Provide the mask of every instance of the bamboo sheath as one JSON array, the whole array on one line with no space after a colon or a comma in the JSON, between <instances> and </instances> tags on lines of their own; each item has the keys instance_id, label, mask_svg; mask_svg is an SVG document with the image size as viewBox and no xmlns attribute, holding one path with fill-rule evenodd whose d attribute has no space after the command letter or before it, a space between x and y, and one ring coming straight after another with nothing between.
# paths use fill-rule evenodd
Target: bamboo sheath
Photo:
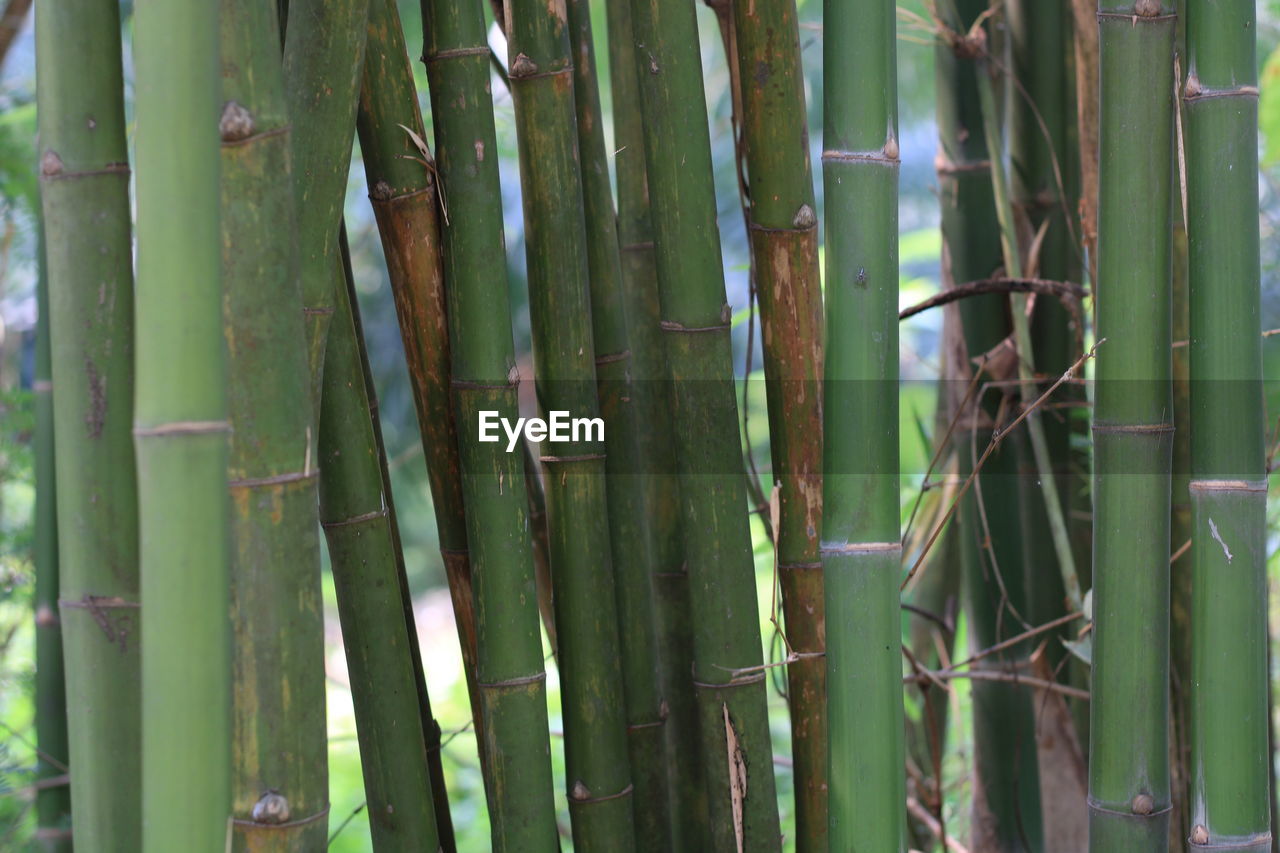
<instances>
[{"instance_id":1,"label":"bamboo sheath","mask_svg":"<svg viewBox=\"0 0 1280 853\"><path fill-rule=\"evenodd\" d=\"M479 736L486 761L487 793L494 851L556 851L559 847L553 802L543 658L539 630L523 462L497 444L478 442L478 412L487 409L511 420L518 416L517 383L506 276L501 200L484 18L479 0L464 3L424 0L424 56L431 94L439 176L451 212L441 229L451 348L451 379L462 472L477 631L476 675L482 714Z\"/></svg>"},{"instance_id":2,"label":"bamboo sheath","mask_svg":"<svg viewBox=\"0 0 1280 853\"><path fill-rule=\"evenodd\" d=\"M47 253L52 381L61 390L53 402L59 558L59 609L65 665L69 762L78 769L70 781L77 846L83 849L141 849L141 749L137 497L131 429L133 398L133 293L130 220L118 8L109 0L39 3L36 13L40 185L46 241L58 249Z\"/></svg>"},{"instance_id":3,"label":"bamboo sheath","mask_svg":"<svg viewBox=\"0 0 1280 853\"><path fill-rule=\"evenodd\" d=\"M1266 559L1266 470L1260 324L1260 280L1256 169L1257 88L1254 4L1248 2L1210 3L1192 0L1186 4L1187 77L1181 93L1185 107L1189 255L1192 562L1191 768L1190 843L1193 850L1268 850L1272 849L1268 757L1268 651Z\"/></svg>"},{"instance_id":4,"label":"bamboo sheath","mask_svg":"<svg viewBox=\"0 0 1280 853\"><path fill-rule=\"evenodd\" d=\"M694 7L671 0L636 0L631 6L645 132L644 141L663 331L671 390L676 459L680 477L685 557L688 565L693 646L693 678L699 710L701 752L708 803L711 842L703 850L778 850L779 832L752 561L742 470L729 326L730 310L726 303Z\"/></svg>"},{"instance_id":5,"label":"bamboo sheath","mask_svg":"<svg viewBox=\"0 0 1280 853\"><path fill-rule=\"evenodd\" d=\"M699 750L697 706L690 674L693 664L688 572L682 542L679 483L674 460L674 437L669 416L671 402L664 344L645 160L644 128L630 0L611 0L607 17L616 150L614 157L617 180L617 228L622 276L623 311L631 354L632 393L637 419L646 424L636 440L639 458L648 460L649 471L639 479L652 579L656 653L662 704L665 709L664 740L672 850L701 850L707 836L707 801ZM637 821L643 825L644 794L637 792ZM633 773L641 773L640 765L633 761Z\"/></svg>"},{"instance_id":6,"label":"bamboo sheath","mask_svg":"<svg viewBox=\"0 0 1280 853\"><path fill-rule=\"evenodd\" d=\"M1168 719L1170 461L1172 446L1170 252L1173 168L1173 101L1171 88L1175 16L1156 0L1140 0L1135 5L1100 3L1100 167L1097 336L1107 342L1099 348L1093 429L1094 454L1094 637L1089 778L1090 849L1101 852L1166 850L1170 807Z\"/></svg>"},{"instance_id":7,"label":"bamboo sheath","mask_svg":"<svg viewBox=\"0 0 1280 853\"><path fill-rule=\"evenodd\" d=\"M832 850L902 851L905 822L905 722L901 684L899 590L901 554L898 500L897 292L898 288L897 217L899 159L894 6L886 0L865 0L855 3L825 3L824 65L831 81L824 93L823 173L826 199L827 321L824 397L823 515L821 548L827 620L829 803L829 845Z\"/></svg>"}]
</instances>

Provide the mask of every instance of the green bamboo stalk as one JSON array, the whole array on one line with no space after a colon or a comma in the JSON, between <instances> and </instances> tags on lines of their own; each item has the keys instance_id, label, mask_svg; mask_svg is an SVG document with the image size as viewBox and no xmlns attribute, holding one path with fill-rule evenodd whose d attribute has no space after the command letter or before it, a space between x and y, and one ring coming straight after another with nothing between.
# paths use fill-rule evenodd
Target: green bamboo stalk
<instances>
[{"instance_id":1,"label":"green bamboo stalk","mask_svg":"<svg viewBox=\"0 0 1280 853\"><path fill-rule=\"evenodd\" d=\"M355 327L359 332L356 338L365 388L369 399L369 411L396 562L401 604L409 640L409 652L414 677L424 741L436 825L443 853L454 853L456 847L442 760L443 737L441 728L432 711L426 681L399 525L372 370L362 329L344 220L340 234L340 255L342 262L343 279L341 283L347 290Z\"/></svg>"},{"instance_id":2,"label":"green bamboo stalk","mask_svg":"<svg viewBox=\"0 0 1280 853\"><path fill-rule=\"evenodd\" d=\"M369 0L289 0L284 40L284 81L291 122L291 150L299 256L299 268L314 412L318 418L327 329L334 311L333 271L338 249L337 240L349 169L356 110L365 46Z\"/></svg>"},{"instance_id":3,"label":"green bamboo stalk","mask_svg":"<svg viewBox=\"0 0 1280 853\"><path fill-rule=\"evenodd\" d=\"M626 720L613 575L606 484L606 444L588 434L580 440L543 446L542 453L564 719L567 785L575 845L587 849L625 850L634 848L633 793L626 740ZM516 116L526 228L526 248L536 376L540 408L545 412L563 411L576 418L599 417L588 285L590 280L575 118L572 56L565 7L532 0L512 0L507 21L510 77Z\"/></svg>"},{"instance_id":4,"label":"green bamboo stalk","mask_svg":"<svg viewBox=\"0 0 1280 853\"><path fill-rule=\"evenodd\" d=\"M824 382L823 530L821 548L826 598L830 792L829 843L832 850L903 850L905 786L904 718L900 654L899 581L901 554L899 517L898 422L897 216L899 159L894 5L886 0L864 0L855 4L828 2L824 5L825 37L824 62L830 81L825 91L823 172L826 197L827 344Z\"/></svg>"},{"instance_id":5,"label":"green bamboo stalk","mask_svg":"<svg viewBox=\"0 0 1280 853\"><path fill-rule=\"evenodd\" d=\"M233 658L232 789L233 845L236 850L309 850L325 842L327 827L326 733L322 597L320 584L315 437L299 283L290 130L279 52L278 20L272 3L222 0L222 262L232 435L228 468L231 515L231 613L235 639Z\"/></svg>"},{"instance_id":6,"label":"green bamboo stalk","mask_svg":"<svg viewBox=\"0 0 1280 853\"><path fill-rule=\"evenodd\" d=\"M373 0L370 6L366 54L357 117L357 127L371 203L380 232L410 378L427 468L441 556L452 600L474 722L480 720L479 696L475 678L476 642L472 585L467 545L456 427L450 400L448 330L440 240L438 197L429 152L419 149L410 131L425 143L423 124L399 15L394 0ZM422 708L430 706L416 641L410 646L414 659L414 673ZM405 618L411 637L416 637L411 602L405 600ZM434 720L423 718L424 730L430 739Z\"/></svg>"},{"instance_id":7,"label":"green bamboo stalk","mask_svg":"<svg viewBox=\"0 0 1280 853\"><path fill-rule=\"evenodd\" d=\"M130 219L118 8L111 0L39 3L36 22L41 194L47 253L53 384L62 390L53 398L59 559L59 607L65 664L70 764L77 769L70 783L77 845L82 849L141 849L141 741L137 508L133 440L133 310Z\"/></svg>"},{"instance_id":8,"label":"green bamboo stalk","mask_svg":"<svg viewBox=\"0 0 1280 853\"><path fill-rule=\"evenodd\" d=\"M1094 634L1090 774L1090 847L1098 851L1166 850L1169 817L1168 718L1170 459L1172 444L1172 406L1170 376L1170 244L1173 165L1173 100L1168 83L1172 76L1175 15L1157 0L1120 4L1108 0L1100 4L1100 162L1097 336L1107 342L1099 349L1093 430L1095 459Z\"/></svg>"},{"instance_id":9,"label":"green bamboo stalk","mask_svg":"<svg viewBox=\"0 0 1280 853\"><path fill-rule=\"evenodd\" d=\"M231 799L231 650L228 472L229 415L226 348L222 322L219 141L212 128L223 106L219 60L219 5L196 0L138 6L134 16L134 38L137 177L137 388L134 416L138 476L141 594L147 605L142 617L143 849L149 853L178 850L213 853L226 850ZM225 141L230 127L225 110L218 130Z\"/></svg>"},{"instance_id":10,"label":"green bamboo stalk","mask_svg":"<svg viewBox=\"0 0 1280 853\"><path fill-rule=\"evenodd\" d=\"M725 295L694 6L672 0L636 0L631 6L642 107L647 180L653 203L651 213L671 400L670 411L680 481L685 558L688 568L693 647L693 677L699 710L701 755L708 800L711 850L777 850L779 831L754 578L742 469L729 324L731 313Z\"/></svg>"},{"instance_id":11,"label":"green bamboo stalk","mask_svg":"<svg viewBox=\"0 0 1280 853\"><path fill-rule=\"evenodd\" d=\"M478 631L476 670L482 704L482 755L488 755L486 779L494 851L549 853L560 849L554 812L542 647L540 640L523 463L497 443L479 443L479 411L492 411L513 421L518 417L517 380L508 297L496 139L489 83L489 52L481 0L464 3L423 0L424 52L431 94L439 173L451 214L442 229L450 333L452 379Z\"/></svg>"},{"instance_id":12,"label":"green bamboo stalk","mask_svg":"<svg viewBox=\"0 0 1280 853\"><path fill-rule=\"evenodd\" d=\"M762 0L732 3L750 201L748 214L753 273L759 300L773 477L779 488L779 521L774 540L788 646L800 657L787 668L794 771L797 851L822 851L827 849L827 736L822 565L819 550L822 509L822 299L818 257L818 226L808 150L809 137L795 0Z\"/></svg>"},{"instance_id":13,"label":"green bamboo stalk","mask_svg":"<svg viewBox=\"0 0 1280 853\"><path fill-rule=\"evenodd\" d=\"M426 759L426 744L420 720L420 706L410 646L418 641L406 631L396 538L392 530L371 410L376 403L365 381L359 342L361 334L341 259L335 265L336 309L327 348L320 428L320 516L329 549L355 709L364 785L375 851L441 850Z\"/></svg>"},{"instance_id":14,"label":"green bamboo stalk","mask_svg":"<svg viewBox=\"0 0 1280 853\"><path fill-rule=\"evenodd\" d=\"M632 357L633 395L638 419L647 426L638 436L638 457L647 461L649 474L640 479L652 575L660 688L667 710L665 754L673 850L704 850L708 836L706 791L699 752L697 706L692 680L693 655L688 576L682 541L679 486L674 460L674 441L669 414L671 403L666 359L662 337L660 302L645 163L644 130L630 0L611 0L607 15L617 174L617 226L623 281L624 312Z\"/></svg>"},{"instance_id":15,"label":"green bamboo stalk","mask_svg":"<svg viewBox=\"0 0 1280 853\"><path fill-rule=\"evenodd\" d=\"M979 46L966 41L940 40L935 53L940 151L937 165L941 205L944 282L948 285L989 277L1002 266L1001 237L979 91ZM957 536L972 649L988 648L1018 632L1016 614L1026 602L1021 567L1023 554L1017 436L994 452L960 505ZM1019 850L1038 844L1040 803L1031 696L1023 687L995 682L976 682L972 685L976 780L973 808L974 845L980 849ZM1005 297L994 294L962 299L958 304L963 342L959 379L967 385L973 371L981 370L980 385L997 378L980 360L1012 331ZM990 441L1000 407L1001 393L985 393L959 416L953 440L961 478L971 476L976 459ZM955 2L950 27L965 34L988 6L981 0ZM1026 655L1023 647L989 659L982 665L1007 671Z\"/></svg>"},{"instance_id":16,"label":"green bamboo stalk","mask_svg":"<svg viewBox=\"0 0 1280 853\"><path fill-rule=\"evenodd\" d=\"M607 156L588 0L567 0L567 11L574 62L574 87L590 287L590 307L599 407L605 423L605 483L626 707L627 744L633 782L636 849L666 852L670 851L670 823L665 746L665 718L659 675L648 526L641 476L645 461L639 450L643 428L632 373L634 361L628 332L619 239Z\"/></svg>"},{"instance_id":17,"label":"green bamboo stalk","mask_svg":"<svg viewBox=\"0 0 1280 853\"><path fill-rule=\"evenodd\" d=\"M67 774L68 746L66 691L62 636L58 614L59 560L56 501L52 359L47 264L43 222L38 220L37 336L34 381L36 428L34 443L36 494L33 560L35 565L36 701L37 780L44 782ZM69 853L71 846L71 795L69 781L58 784L47 782L36 793L37 839L46 853Z\"/></svg>"},{"instance_id":18,"label":"green bamboo stalk","mask_svg":"<svg viewBox=\"0 0 1280 853\"><path fill-rule=\"evenodd\" d=\"M1211 3L1188 0L1186 26L1190 58L1185 88L1190 307L1191 415L1191 499L1193 520L1192 759L1191 845L1197 850L1269 850L1271 826L1268 759L1266 520L1266 474L1261 356L1259 239L1257 216L1257 100L1255 8L1251 2Z\"/></svg>"}]
</instances>

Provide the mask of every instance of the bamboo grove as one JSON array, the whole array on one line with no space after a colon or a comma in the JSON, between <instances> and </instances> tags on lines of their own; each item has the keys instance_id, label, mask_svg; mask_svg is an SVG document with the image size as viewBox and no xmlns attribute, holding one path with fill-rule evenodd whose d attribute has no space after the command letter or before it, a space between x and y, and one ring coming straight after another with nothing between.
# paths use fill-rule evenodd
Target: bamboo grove
<instances>
[{"instance_id":1,"label":"bamboo grove","mask_svg":"<svg viewBox=\"0 0 1280 853\"><path fill-rule=\"evenodd\" d=\"M41 250L35 392L36 842L47 851L323 851L344 824L329 802L325 574L331 578L355 722L371 850L458 851L462 814L427 676L434 649L420 644L404 532L433 524L457 638L492 851L850 852L1272 850L1274 767L1268 616L1267 444L1258 194L1258 20L1251 0L930 0L901 9L879 0L599 0L217 0L94 0L35 0ZM394 493L388 454L349 227L348 183L362 181L384 260L434 517ZM932 46L941 290L903 308L899 189L912 156L900 121L899 44L914 37ZM911 422L899 322L922 314L938 320L931 424ZM520 222L532 360L520 352L505 229ZM539 415L572 414L572 436L485 432L532 414L520 382L531 379ZM740 213L746 234L746 293L727 264L721 226ZM730 145L708 114L708 76L728 77ZM752 405L768 412L764 471L745 432ZM918 427L928 467L910 469L903 449ZM718 199L717 169L737 174L738 197Z\"/></svg>"}]
</instances>

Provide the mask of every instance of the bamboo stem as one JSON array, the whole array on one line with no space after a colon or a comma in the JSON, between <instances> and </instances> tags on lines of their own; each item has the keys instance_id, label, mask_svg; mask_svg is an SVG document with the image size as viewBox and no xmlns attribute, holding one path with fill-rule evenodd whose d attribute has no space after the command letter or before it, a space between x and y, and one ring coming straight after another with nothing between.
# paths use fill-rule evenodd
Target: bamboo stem
<instances>
[{"instance_id":1,"label":"bamboo stem","mask_svg":"<svg viewBox=\"0 0 1280 853\"><path fill-rule=\"evenodd\" d=\"M58 611L59 579L59 550L57 525L53 385L47 262L43 222L38 220L38 253L36 358L33 385L36 419L34 445L34 459L36 488L33 560L35 568L34 614L36 634L36 701L37 783L66 774L68 751L66 689L61 626ZM37 836L45 853L69 853L71 849L71 788L65 784L40 787L36 794Z\"/></svg>"},{"instance_id":2,"label":"bamboo stem","mask_svg":"<svg viewBox=\"0 0 1280 853\"><path fill-rule=\"evenodd\" d=\"M841 3L825 3L824 67L831 80L826 90L823 171L826 194L827 321L824 390L823 522L821 548L826 600L831 850L901 850L905 820L905 753L898 580L901 561L898 452L898 287L897 216L899 162L895 9L888 0Z\"/></svg>"},{"instance_id":3,"label":"bamboo stem","mask_svg":"<svg viewBox=\"0 0 1280 853\"><path fill-rule=\"evenodd\" d=\"M633 790L626 739L626 707L619 661L620 647L605 473L607 445L602 436L541 447L564 717L566 777L575 848L623 851L634 848ZM574 66L564 6L532 0L514 0L508 8L507 25L510 75L519 143L532 332L539 405L544 412L563 411L578 419L599 417L589 284L607 262L608 246L599 243L596 269L590 268L575 108Z\"/></svg>"},{"instance_id":4,"label":"bamboo stem","mask_svg":"<svg viewBox=\"0 0 1280 853\"><path fill-rule=\"evenodd\" d=\"M441 847L428 771L424 728L404 721L419 721L421 709L411 648L418 639L406 629L398 547L380 462L379 444L372 416L376 400L366 381L362 360L361 332L350 282L340 260L335 265L336 309L327 347L319 440L320 478L320 517L328 543L355 711L362 769L374 848L380 851L434 851Z\"/></svg>"},{"instance_id":5,"label":"bamboo stem","mask_svg":"<svg viewBox=\"0 0 1280 853\"><path fill-rule=\"evenodd\" d=\"M497 444L477 441L480 409L511 419L518 417L517 382L507 285L496 139L489 83L489 50L480 0L463 3L423 0L424 55L430 87L440 182L449 201L450 214L441 231L450 332L453 397L462 469L467 529L478 631L476 667L482 713L478 735L482 743L494 851L550 853L559 849L553 802L543 658L539 630L523 463Z\"/></svg>"},{"instance_id":6,"label":"bamboo stem","mask_svg":"<svg viewBox=\"0 0 1280 853\"><path fill-rule=\"evenodd\" d=\"M707 799L699 750L697 706L691 678L693 659L688 573L682 539L679 484L674 458L674 438L670 417L670 385L660 323L661 313L645 156L644 130L636 42L630 0L609 0L608 27L615 138L618 210L617 219L628 339L632 356L632 392L637 419L647 425L638 437L637 453L649 468L639 480L651 570L656 627L656 652L662 700L666 707L665 756L671 826L669 834L674 851L701 850L707 836Z\"/></svg>"},{"instance_id":7,"label":"bamboo stem","mask_svg":"<svg viewBox=\"0 0 1280 853\"><path fill-rule=\"evenodd\" d=\"M1170 245L1173 162L1173 52L1176 18L1160 0L1140 0L1133 4L1105 1L1099 4L1101 105L1097 333L1110 341L1098 357L1093 432L1095 457L1094 638L1089 778L1090 840L1093 850L1167 850L1170 797L1168 723L1170 457L1172 442L1170 367Z\"/></svg>"},{"instance_id":8,"label":"bamboo stem","mask_svg":"<svg viewBox=\"0 0 1280 853\"><path fill-rule=\"evenodd\" d=\"M299 284L290 129L279 52L278 22L273 5L243 0L222 0L222 256L231 436L228 465L231 518L231 609L233 633L232 784L233 850L278 843L276 849L323 844L326 827L323 817L328 803L322 597L320 581L315 435Z\"/></svg>"},{"instance_id":9,"label":"bamboo stem","mask_svg":"<svg viewBox=\"0 0 1280 853\"><path fill-rule=\"evenodd\" d=\"M1192 568L1191 766L1190 839L1194 850L1270 850L1268 650L1266 556L1266 491L1260 323L1260 281L1256 170L1257 99L1255 9L1251 2L1210 3L1187 0L1188 75L1182 93L1186 117L1187 232L1189 236L1191 446Z\"/></svg>"},{"instance_id":10,"label":"bamboo stem","mask_svg":"<svg viewBox=\"0 0 1280 853\"><path fill-rule=\"evenodd\" d=\"M670 822L666 770L665 721L659 677L650 541L640 476L646 462L639 452L643 426L632 377L633 359L628 330L619 242L605 141L588 0L568 0L569 35L574 58L574 95L580 157L590 285L590 310L598 396L605 425L605 483L626 707L627 742L633 782L636 848L664 853L670 850Z\"/></svg>"},{"instance_id":11,"label":"bamboo stem","mask_svg":"<svg viewBox=\"0 0 1280 853\"><path fill-rule=\"evenodd\" d=\"M644 125L644 141L661 306L661 317L671 389L672 425L682 494L685 558L688 566L693 646L693 679L699 707L701 749L710 820L710 841L702 850L778 850L779 830L763 674L737 678L734 673L762 665L762 657L733 374L728 305L725 293L694 6L674 0L635 0L631 6Z\"/></svg>"},{"instance_id":12,"label":"bamboo stem","mask_svg":"<svg viewBox=\"0 0 1280 853\"><path fill-rule=\"evenodd\" d=\"M142 822L145 853L179 850L215 853L226 850L231 802L231 737L230 508L227 500L229 419L226 348L223 337L218 137L211 131L223 107L219 70L219 5L189 0L139 6L134 14L134 37L137 176L137 389L133 419L138 472L141 597L148 603L142 614ZM119 779L107 778L98 784L119 785Z\"/></svg>"},{"instance_id":13,"label":"bamboo stem","mask_svg":"<svg viewBox=\"0 0 1280 853\"><path fill-rule=\"evenodd\" d=\"M133 398L133 308L129 195L118 6L109 0L39 3L36 28L41 195L47 252L52 380L60 392L53 398L59 562L59 615L63 633L70 762L77 769L70 786L78 848L141 850L141 749L137 497L131 429Z\"/></svg>"},{"instance_id":14,"label":"bamboo stem","mask_svg":"<svg viewBox=\"0 0 1280 853\"><path fill-rule=\"evenodd\" d=\"M759 300L773 477L778 487L779 515L774 539L788 646L799 658L787 667L794 777L797 851L824 851L827 847L828 806L826 666L818 654L824 651L825 626L822 564L819 549L822 514L822 295L818 259L818 225L808 149L809 137L795 0L761 0L733 3L733 41L742 106L741 122L751 200L747 213L755 288Z\"/></svg>"},{"instance_id":15,"label":"bamboo stem","mask_svg":"<svg viewBox=\"0 0 1280 853\"><path fill-rule=\"evenodd\" d=\"M371 0L357 126L369 195L382 243L411 384L432 499L440 553L452 601L473 720L481 717L475 671L476 633L456 427L450 398L448 326L439 223L439 198L403 32L395 0ZM424 734L429 742L439 739L438 726L431 714L413 611L403 570L398 572ZM446 851L454 845L447 807L437 809L437 821ZM443 803L442 781L433 771L433 795ZM382 445L381 431L375 415L373 437ZM374 395L371 382L366 384L372 400Z\"/></svg>"}]
</instances>

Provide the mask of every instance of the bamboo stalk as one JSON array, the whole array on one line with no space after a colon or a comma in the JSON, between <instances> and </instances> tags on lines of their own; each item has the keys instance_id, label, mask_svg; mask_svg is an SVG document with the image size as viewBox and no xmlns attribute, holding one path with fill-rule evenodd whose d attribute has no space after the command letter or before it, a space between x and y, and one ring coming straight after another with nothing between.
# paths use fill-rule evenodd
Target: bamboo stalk
<instances>
[{"instance_id":1,"label":"bamboo stalk","mask_svg":"<svg viewBox=\"0 0 1280 853\"><path fill-rule=\"evenodd\" d=\"M463 476L463 487L478 631L476 668L483 712L480 733L487 758L486 786L495 851L548 852L559 850L553 802L543 660L539 631L523 463L496 443L478 442L479 411L486 410L514 420L518 415L516 371L507 288L501 200L484 18L480 0L464 3L423 0L425 58L431 94L440 180L450 204L450 215L442 228L444 265L450 331L453 398Z\"/></svg>"},{"instance_id":2,"label":"bamboo stalk","mask_svg":"<svg viewBox=\"0 0 1280 853\"><path fill-rule=\"evenodd\" d=\"M580 440L542 445L542 453L565 733L566 779L575 845L584 849L626 850L634 847L633 792L627 747L623 678L618 666L620 649L605 476L607 444L589 434ZM507 19L510 76L516 116L526 228L525 235L536 377L540 408L545 412L563 411L575 418L599 417L589 286L590 278L575 112L572 57L564 5L512 0Z\"/></svg>"},{"instance_id":3,"label":"bamboo stalk","mask_svg":"<svg viewBox=\"0 0 1280 853\"><path fill-rule=\"evenodd\" d=\"M336 310L327 348L319 439L320 467L320 516L329 548L356 717L362 769L374 849L380 851L441 850L428 771L424 728L406 721L420 721L420 704L411 646L416 645L417 637L408 633L403 616L403 586L399 578L398 537L393 533L372 414L376 403L363 371L358 321L349 282L340 261L335 266Z\"/></svg>"},{"instance_id":4,"label":"bamboo stalk","mask_svg":"<svg viewBox=\"0 0 1280 853\"><path fill-rule=\"evenodd\" d=\"M219 142L212 129L222 107L219 67L219 6L197 0L138 6L134 16L134 39L137 176L137 389L133 419L138 472L141 595L148 605L142 614L143 850L149 853L178 850L217 853L227 848L231 785L231 661L229 509L227 498L229 421L226 346L223 338L220 221Z\"/></svg>"},{"instance_id":5,"label":"bamboo stalk","mask_svg":"<svg viewBox=\"0 0 1280 853\"><path fill-rule=\"evenodd\" d=\"M133 310L130 219L118 7L109 0L39 3L36 25L41 196L47 253L53 384L62 391L53 398L59 559L59 612L63 635L70 764L77 768L71 784L76 844L82 849L141 849L141 747L137 503L131 430L133 399Z\"/></svg>"},{"instance_id":6,"label":"bamboo stalk","mask_svg":"<svg viewBox=\"0 0 1280 853\"><path fill-rule=\"evenodd\" d=\"M935 55L940 153L937 161L943 237L943 276L950 284L984 278L1002 266L1001 239L978 76L987 72L978 66L986 32L960 40L987 7L983 0L961 0L948 9L953 37L939 40ZM964 592L973 648L989 647L1013 634L1018 623L1015 615L1025 604L1022 565L1023 551L1018 469L1020 433L995 452L975 480L976 488L961 502L957 535ZM973 802L974 847L1016 851L1039 838L1040 804L1031 694L998 681L973 684L976 787ZM979 385L1006 377L994 374L985 357L1011 333L1007 297L986 294L962 300L958 306L963 347L957 354L958 381L968 383L976 370ZM972 475L977 454L989 444L1001 406L1001 393L982 394L959 415L953 441L962 479ZM1013 649L987 665L1007 670L1028 648Z\"/></svg>"},{"instance_id":7,"label":"bamboo stalk","mask_svg":"<svg viewBox=\"0 0 1280 853\"><path fill-rule=\"evenodd\" d=\"M1190 58L1185 86L1190 308L1192 561L1193 565L1191 766L1195 773L1190 819L1192 849L1270 850L1266 571L1266 476L1261 356L1259 238L1257 218L1257 100L1255 8L1248 2L1212 3L1188 0L1186 26Z\"/></svg>"},{"instance_id":8,"label":"bamboo stalk","mask_svg":"<svg viewBox=\"0 0 1280 853\"><path fill-rule=\"evenodd\" d=\"M826 195L827 343L824 382L823 529L821 547L826 599L830 793L829 844L832 850L901 850L905 823L904 718L900 655L899 579L901 556L899 513L898 428L897 214L899 159L894 5L886 0L864 0L855 4L825 3L824 67L832 80L825 91L823 172Z\"/></svg>"},{"instance_id":9,"label":"bamboo stalk","mask_svg":"<svg viewBox=\"0 0 1280 853\"><path fill-rule=\"evenodd\" d=\"M818 258L818 223L808 151L809 137L795 0L761 0L732 3L750 203L747 212L756 293L759 300L773 477L779 489L779 519L775 533L776 559L788 645L799 658L787 667L794 777L797 851L824 851L827 847L827 736L823 580L819 546L822 511L822 297Z\"/></svg>"},{"instance_id":10,"label":"bamboo stalk","mask_svg":"<svg viewBox=\"0 0 1280 853\"><path fill-rule=\"evenodd\" d=\"M322 599L320 583L315 436L299 285L290 130L279 53L278 21L272 4L222 0L222 253L231 435L228 469L231 516L231 608L233 632L232 812L235 850L296 849L324 844L327 826L326 733Z\"/></svg>"},{"instance_id":11,"label":"bamboo stalk","mask_svg":"<svg viewBox=\"0 0 1280 853\"><path fill-rule=\"evenodd\" d=\"M526 491L529 507L537 600L539 612L552 657L557 656L558 642L555 625L549 537L546 516L546 499L540 469L540 464L533 445L524 437L522 443Z\"/></svg>"},{"instance_id":12,"label":"bamboo stalk","mask_svg":"<svg viewBox=\"0 0 1280 853\"><path fill-rule=\"evenodd\" d=\"M1170 366L1170 239L1173 163L1173 101L1170 90L1176 17L1157 0L1122 5L1108 0L1099 5L1101 59L1098 336L1107 340L1098 357L1093 432L1095 459L1094 634L1090 767L1090 849L1137 851L1166 849L1169 816L1168 719L1170 456L1172 445Z\"/></svg>"},{"instance_id":13,"label":"bamboo stalk","mask_svg":"<svg viewBox=\"0 0 1280 853\"><path fill-rule=\"evenodd\" d=\"M682 542L679 483L674 460L674 439L669 414L671 402L666 359L662 337L660 302L645 163L644 129L630 0L612 0L607 10L618 201L617 222L628 338L632 355L633 394L638 419L647 426L638 437L638 457L647 461L648 473L640 479L652 576L660 689L666 709L665 754L673 850L702 850L708 837L706 792L698 749L697 704L690 676L693 661L688 572Z\"/></svg>"},{"instance_id":14,"label":"bamboo stalk","mask_svg":"<svg viewBox=\"0 0 1280 853\"><path fill-rule=\"evenodd\" d=\"M600 413L605 423L605 483L626 711L628 753L635 792L633 797L635 848L665 853L671 850L663 701L660 685L649 532L641 477L646 462L640 451L643 427L632 374L634 361L628 329L619 242L605 140L588 0L567 0L569 31L574 59L574 95L580 156L590 293L590 311Z\"/></svg>"},{"instance_id":15,"label":"bamboo stalk","mask_svg":"<svg viewBox=\"0 0 1280 853\"><path fill-rule=\"evenodd\" d=\"M409 642L410 658L414 677L424 741L435 819L443 853L455 853L456 845L442 761L443 738L441 728L433 713L429 698L401 537L372 371L362 330L356 338L365 388L369 397L369 411L376 447L384 496L393 543L401 601ZM340 249L345 287L352 310L355 329L362 329L344 221L340 235Z\"/></svg>"},{"instance_id":16,"label":"bamboo stalk","mask_svg":"<svg viewBox=\"0 0 1280 853\"><path fill-rule=\"evenodd\" d=\"M369 195L380 233L408 367L431 491L440 551L451 596L474 723L481 718L475 672L476 632L456 426L450 399L448 325L440 241L438 197L429 152L419 149L411 131L425 144L423 124L399 15L393 0L372 0L357 124ZM424 709L430 705L416 641L411 644L420 703ZM411 602L406 601L405 617L410 637L416 637ZM424 731L430 739L435 720L423 717Z\"/></svg>"},{"instance_id":17,"label":"bamboo stalk","mask_svg":"<svg viewBox=\"0 0 1280 853\"><path fill-rule=\"evenodd\" d=\"M35 568L34 616L36 632L36 702L37 782L67 773L68 753L66 690L61 627L58 614L59 560L56 499L52 359L47 264L43 223L38 220L37 334L33 386L36 416L34 450L36 494L33 560ZM71 852L71 798L69 785L49 785L39 788L36 795L37 839L46 853Z\"/></svg>"},{"instance_id":18,"label":"bamboo stalk","mask_svg":"<svg viewBox=\"0 0 1280 853\"><path fill-rule=\"evenodd\" d=\"M370 0L280 0L281 6L288 5L287 26L283 8L281 14L284 37L284 72L286 99L290 114L300 279L313 404L318 419L326 335L334 310L333 271L338 249L337 241L349 167Z\"/></svg>"},{"instance_id":19,"label":"bamboo stalk","mask_svg":"<svg viewBox=\"0 0 1280 853\"><path fill-rule=\"evenodd\" d=\"M757 609L733 378L729 307L726 303L694 7L671 0L636 0L631 6L644 125L644 141L665 346L671 389L671 417L681 489L685 556L688 567L693 646L693 677L699 709L700 736L713 850L777 850L779 833Z\"/></svg>"}]
</instances>

